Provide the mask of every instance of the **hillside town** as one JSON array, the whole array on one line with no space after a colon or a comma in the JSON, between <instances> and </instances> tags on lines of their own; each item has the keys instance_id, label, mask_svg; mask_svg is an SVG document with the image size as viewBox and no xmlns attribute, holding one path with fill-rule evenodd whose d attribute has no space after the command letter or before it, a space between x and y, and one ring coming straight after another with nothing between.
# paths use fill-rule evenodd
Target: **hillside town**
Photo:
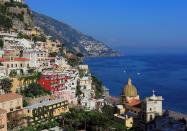
<instances>
[{"instance_id":1,"label":"hillside town","mask_svg":"<svg viewBox=\"0 0 187 131\"><path fill-rule=\"evenodd\" d=\"M42 123L52 119L56 119L60 117L62 113L68 112L70 107L83 108L87 110L93 110L101 108L104 105L103 92L96 92L99 90L93 89L94 85L92 82L92 75L90 72L88 65L83 64L83 57L82 53L76 54L70 51L65 47L58 40L54 39L50 36L45 35L43 31L38 27L28 27L30 28L20 30L13 28L7 30L3 28L0 29L0 43L1 47L0 54L0 79L1 83L0 92L1 129L2 131L11 130L17 130L27 126L32 125L36 127ZM12 1L0 0L2 4ZM15 2L23 3L24 1L16 1Z\"/></svg>"},{"instance_id":2,"label":"hillside town","mask_svg":"<svg viewBox=\"0 0 187 131\"><path fill-rule=\"evenodd\" d=\"M3 27L0 27L0 131L45 131L52 130L56 131L69 130L106 130L126 130L149 131L155 130L170 131L184 131L186 128L186 119L176 119L170 116L167 110L163 110L162 103L164 99L160 96L156 96L154 89L152 96L146 98L141 100L136 88L132 83L131 79L129 78L128 82L124 87L120 99L109 96L109 91L91 72L88 65L83 62L84 55L81 52L77 53L73 52L63 45L59 40L45 34L41 28L34 26L23 29L17 29L14 27L7 29ZM2 4L14 2L21 4L25 4L23 0L0 0L1 5ZM88 47L88 51L92 49L92 47Z\"/></svg>"},{"instance_id":3,"label":"hillside town","mask_svg":"<svg viewBox=\"0 0 187 131\"><path fill-rule=\"evenodd\" d=\"M88 65L82 64L82 58L81 54L74 55L73 53L67 51L67 49L62 47L62 43L57 40L52 40L51 36L47 36L37 27L27 30L20 30L16 31L14 30L8 31L0 30L0 39L1 51L0 60L1 64L0 69L1 86L0 95L1 125L1 130L3 131L10 130L15 128L29 125L33 125L35 126L50 119L58 118L63 113L68 112L70 107L83 107L87 110L93 110L101 108L104 104L104 99L100 96L99 100L96 97L96 90L93 89L92 74L90 73Z\"/></svg>"}]
</instances>

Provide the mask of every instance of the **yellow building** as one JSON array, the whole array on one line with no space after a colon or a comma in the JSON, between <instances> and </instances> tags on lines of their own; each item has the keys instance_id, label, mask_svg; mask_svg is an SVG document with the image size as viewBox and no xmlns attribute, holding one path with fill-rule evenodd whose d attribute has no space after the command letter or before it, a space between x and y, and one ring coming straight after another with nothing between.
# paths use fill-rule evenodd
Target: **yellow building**
<instances>
[{"instance_id":1,"label":"yellow building","mask_svg":"<svg viewBox=\"0 0 187 131\"><path fill-rule=\"evenodd\" d=\"M27 118L27 123L30 125L38 125L42 123L45 123L51 120L58 118L62 113L67 112L69 111L68 104L68 102L63 100L64 99L58 99L54 100L50 100L39 103L34 104L27 107L25 107L25 111L24 111L28 119Z\"/></svg>"},{"instance_id":2,"label":"yellow building","mask_svg":"<svg viewBox=\"0 0 187 131\"><path fill-rule=\"evenodd\" d=\"M61 44L59 41L46 40L48 41L45 43L45 48L50 52L58 52L59 50L59 48Z\"/></svg>"},{"instance_id":3,"label":"yellow building","mask_svg":"<svg viewBox=\"0 0 187 131\"><path fill-rule=\"evenodd\" d=\"M114 117L115 121L119 122L120 123L125 125L125 127L129 129L133 127L133 118L134 120L133 116L132 116L125 114L124 115L114 114Z\"/></svg>"},{"instance_id":4,"label":"yellow building","mask_svg":"<svg viewBox=\"0 0 187 131\"><path fill-rule=\"evenodd\" d=\"M38 27L34 27L33 29L32 27L31 34L37 36L41 35L40 29Z\"/></svg>"},{"instance_id":5,"label":"yellow building","mask_svg":"<svg viewBox=\"0 0 187 131\"><path fill-rule=\"evenodd\" d=\"M7 112L5 110L1 109L0 110L0 131L7 131Z\"/></svg>"},{"instance_id":6,"label":"yellow building","mask_svg":"<svg viewBox=\"0 0 187 131\"><path fill-rule=\"evenodd\" d=\"M30 84L34 81L36 80L34 80L28 79L33 76L17 76L10 79L12 79L12 85L11 92L15 93L20 90L20 89L25 87Z\"/></svg>"}]
</instances>

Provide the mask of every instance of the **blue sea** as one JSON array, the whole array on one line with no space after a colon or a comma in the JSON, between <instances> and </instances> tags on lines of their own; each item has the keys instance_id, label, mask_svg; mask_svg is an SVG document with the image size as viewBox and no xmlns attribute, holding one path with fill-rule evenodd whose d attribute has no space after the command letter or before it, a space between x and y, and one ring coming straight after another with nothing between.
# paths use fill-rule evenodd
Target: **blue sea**
<instances>
[{"instance_id":1,"label":"blue sea","mask_svg":"<svg viewBox=\"0 0 187 131\"><path fill-rule=\"evenodd\" d=\"M89 58L84 61L89 65L89 66L93 74L104 83L105 86L110 89L110 94L113 96L119 96L122 91L124 85L127 83L128 77L131 77L133 83L137 88L139 94L142 99L147 96L152 95L153 88L156 92L155 95L162 95L164 99L163 103L164 109L169 109L187 114L187 55L143 55L141 56L133 56L113 57L93 58Z\"/></svg>"}]
</instances>

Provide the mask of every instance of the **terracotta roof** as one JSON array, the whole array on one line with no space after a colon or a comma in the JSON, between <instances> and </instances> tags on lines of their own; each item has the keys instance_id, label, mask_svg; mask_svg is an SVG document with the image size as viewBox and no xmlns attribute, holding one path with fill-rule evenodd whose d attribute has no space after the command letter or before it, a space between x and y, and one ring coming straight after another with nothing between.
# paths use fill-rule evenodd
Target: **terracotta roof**
<instances>
[{"instance_id":1,"label":"terracotta roof","mask_svg":"<svg viewBox=\"0 0 187 131\"><path fill-rule=\"evenodd\" d=\"M0 58L0 62L4 62L15 61L29 61L31 59L25 58L14 58L14 60L9 60L5 58Z\"/></svg>"},{"instance_id":2,"label":"terracotta roof","mask_svg":"<svg viewBox=\"0 0 187 131\"><path fill-rule=\"evenodd\" d=\"M19 98L22 98L22 96L18 94L14 93L7 93L9 94L0 95L0 102L4 102L12 100Z\"/></svg>"},{"instance_id":3,"label":"terracotta roof","mask_svg":"<svg viewBox=\"0 0 187 131\"><path fill-rule=\"evenodd\" d=\"M0 109L0 114L8 113L7 112L7 111L3 109Z\"/></svg>"},{"instance_id":4,"label":"terracotta roof","mask_svg":"<svg viewBox=\"0 0 187 131\"><path fill-rule=\"evenodd\" d=\"M0 62L8 61L5 59L5 58L0 58Z\"/></svg>"},{"instance_id":5,"label":"terracotta roof","mask_svg":"<svg viewBox=\"0 0 187 131\"><path fill-rule=\"evenodd\" d=\"M133 99L129 101L128 104L128 105L133 106L139 105L141 102L142 101L135 99Z\"/></svg>"},{"instance_id":6,"label":"terracotta roof","mask_svg":"<svg viewBox=\"0 0 187 131\"><path fill-rule=\"evenodd\" d=\"M14 61L29 61L31 59L25 58L14 58Z\"/></svg>"}]
</instances>

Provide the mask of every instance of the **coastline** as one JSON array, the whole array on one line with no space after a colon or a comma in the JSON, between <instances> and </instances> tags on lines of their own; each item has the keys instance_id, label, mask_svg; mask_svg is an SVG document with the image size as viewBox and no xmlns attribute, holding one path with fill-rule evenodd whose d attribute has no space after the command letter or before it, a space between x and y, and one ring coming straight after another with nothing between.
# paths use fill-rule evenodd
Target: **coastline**
<instances>
[{"instance_id":1,"label":"coastline","mask_svg":"<svg viewBox=\"0 0 187 131\"><path fill-rule=\"evenodd\" d=\"M168 110L169 112L169 116L172 117L177 120L179 119L183 119L184 118L187 122L187 114L181 113L182 112L177 112L172 110Z\"/></svg>"}]
</instances>

